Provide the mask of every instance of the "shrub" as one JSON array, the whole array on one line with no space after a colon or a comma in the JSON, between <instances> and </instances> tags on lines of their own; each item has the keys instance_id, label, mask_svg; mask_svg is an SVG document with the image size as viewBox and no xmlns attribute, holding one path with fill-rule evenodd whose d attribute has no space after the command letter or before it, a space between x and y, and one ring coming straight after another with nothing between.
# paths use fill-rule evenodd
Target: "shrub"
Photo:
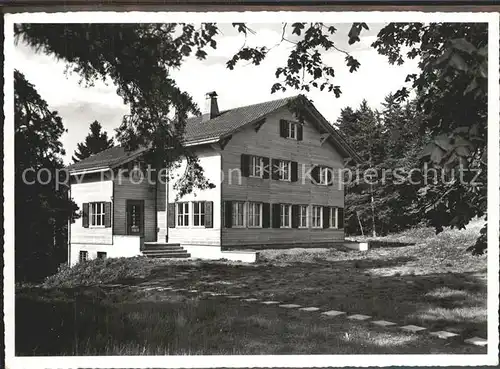
<instances>
[{"instance_id":1,"label":"shrub","mask_svg":"<svg viewBox=\"0 0 500 369\"><path fill-rule=\"evenodd\" d=\"M133 279L143 278L149 275L151 271L158 262L154 260L143 257L135 257L133 258L122 258L96 259L80 263L72 267L65 265L60 266L56 274L46 278L43 285L48 288L55 287L71 287L118 283Z\"/></svg>"}]
</instances>

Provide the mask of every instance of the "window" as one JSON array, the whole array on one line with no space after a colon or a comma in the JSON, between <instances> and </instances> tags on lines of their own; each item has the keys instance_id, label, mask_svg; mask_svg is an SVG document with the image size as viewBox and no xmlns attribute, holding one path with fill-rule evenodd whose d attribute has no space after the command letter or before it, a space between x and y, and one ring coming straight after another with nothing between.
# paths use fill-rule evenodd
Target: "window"
<instances>
[{"instance_id":1,"label":"window","mask_svg":"<svg viewBox=\"0 0 500 369\"><path fill-rule=\"evenodd\" d=\"M260 203L254 203L250 202L248 205L248 226L251 227L262 227L262 204Z\"/></svg>"},{"instance_id":2,"label":"window","mask_svg":"<svg viewBox=\"0 0 500 369\"><path fill-rule=\"evenodd\" d=\"M299 222L298 227L301 228L306 228L308 227L307 214L307 205L300 205L299 208Z\"/></svg>"},{"instance_id":3,"label":"window","mask_svg":"<svg viewBox=\"0 0 500 369\"><path fill-rule=\"evenodd\" d=\"M264 159L261 157L255 156L251 156L250 159L250 171L249 175L252 177L256 177L261 178L263 177L264 169Z\"/></svg>"},{"instance_id":4,"label":"window","mask_svg":"<svg viewBox=\"0 0 500 369\"><path fill-rule=\"evenodd\" d=\"M105 206L104 202L97 202L95 203L91 203L90 206L90 221L91 221L90 225L93 227L104 227L105 225L104 220L105 210Z\"/></svg>"},{"instance_id":5,"label":"window","mask_svg":"<svg viewBox=\"0 0 500 369\"><path fill-rule=\"evenodd\" d=\"M320 167L319 172L320 180L320 184L323 185L328 185L332 183L333 179L333 170L332 172L331 168L325 167Z\"/></svg>"},{"instance_id":6,"label":"window","mask_svg":"<svg viewBox=\"0 0 500 369\"><path fill-rule=\"evenodd\" d=\"M105 252L97 252L97 258L100 259L106 259L107 255L107 253Z\"/></svg>"},{"instance_id":7,"label":"window","mask_svg":"<svg viewBox=\"0 0 500 369\"><path fill-rule=\"evenodd\" d=\"M236 201L232 203L232 226L235 227L243 227L245 226L244 221L244 202L236 202Z\"/></svg>"},{"instance_id":8,"label":"window","mask_svg":"<svg viewBox=\"0 0 500 369\"><path fill-rule=\"evenodd\" d=\"M79 254L79 262L84 262L88 260L88 252L86 251L80 251Z\"/></svg>"},{"instance_id":9,"label":"window","mask_svg":"<svg viewBox=\"0 0 500 369\"><path fill-rule=\"evenodd\" d=\"M329 220L330 228L338 228L338 208L336 207L331 207L329 216L330 218Z\"/></svg>"},{"instance_id":10,"label":"window","mask_svg":"<svg viewBox=\"0 0 500 369\"><path fill-rule=\"evenodd\" d=\"M189 204L188 202L185 202L181 203L177 203L177 226L189 226Z\"/></svg>"},{"instance_id":11,"label":"window","mask_svg":"<svg viewBox=\"0 0 500 369\"><path fill-rule=\"evenodd\" d=\"M278 160L278 170L279 180L286 181L291 181L291 161L282 160Z\"/></svg>"},{"instance_id":12,"label":"window","mask_svg":"<svg viewBox=\"0 0 500 369\"><path fill-rule=\"evenodd\" d=\"M323 226L323 210L322 206L313 206L312 209L312 227L315 228L322 228Z\"/></svg>"},{"instance_id":13,"label":"window","mask_svg":"<svg viewBox=\"0 0 500 369\"><path fill-rule=\"evenodd\" d=\"M193 202L193 225L196 226L205 226L205 202Z\"/></svg>"},{"instance_id":14,"label":"window","mask_svg":"<svg viewBox=\"0 0 500 369\"><path fill-rule=\"evenodd\" d=\"M297 124L290 122L289 123L289 138L296 139L297 139L297 133L298 129Z\"/></svg>"},{"instance_id":15,"label":"window","mask_svg":"<svg viewBox=\"0 0 500 369\"><path fill-rule=\"evenodd\" d=\"M280 227L283 228L290 228L291 226L291 205L284 204L280 204Z\"/></svg>"}]
</instances>

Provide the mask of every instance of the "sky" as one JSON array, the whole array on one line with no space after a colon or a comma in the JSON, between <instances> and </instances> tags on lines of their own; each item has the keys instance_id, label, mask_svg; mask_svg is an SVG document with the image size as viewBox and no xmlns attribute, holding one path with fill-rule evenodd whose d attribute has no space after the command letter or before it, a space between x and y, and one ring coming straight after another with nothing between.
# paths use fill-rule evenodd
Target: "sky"
<instances>
[{"instance_id":1,"label":"sky","mask_svg":"<svg viewBox=\"0 0 500 369\"><path fill-rule=\"evenodd\" d=\"M110 136L114 136L114 130L120 125L123 115L128 114L128 109L116 92L116 87L111 83L96 82L92 88L80 83L79 75L65 73L66 64L44 53L39 53L20 41L15 48L15 66L32 83L51 109L59 112L67 132L60 138L67 153L63 160L69 165L77 143L82 141L88 133L90 122L99 121ZM292 45L285 43L273 49L259 66L250 65L246 62L239 63L233 71L227 69L225 63L245 42L244 36L227 23L220 26L221 34L217 36L217 50L207 49L208 55L205 60L199 61L193 57L187 58L180 68L172 71L172 75L181 89L188 92L203 110L206 92L217 91L220 111L237 107L304 93L290 89L285 92L270 94L271 86L278 81L274 76L276 68L285 64ZM380 55L370 46L383 24L369 24L370 29L362 33L360 42L353 45L347 45L347 35L351 24L334 24L338 31L331 37L337 47L345 50L357 58L361 65L357 72L349 73L344 61L345 55L337 51L330 51L322 54L325 63L335 68L336 75L332 82L341 86L342 96L336 99L333 93L314 91L305 94L329 122L336 122L341 110L347 106L357 107L364 98L372 108L380 108L385 96L403 86L406 75L417 71L417 61L408 61L401 66L390 65L385 57ZM256 35L248 35L246 46L263 46L272 47L278 43L282 34L282 23L269 24L248 24Z\"/></svg>"}]
</instances>

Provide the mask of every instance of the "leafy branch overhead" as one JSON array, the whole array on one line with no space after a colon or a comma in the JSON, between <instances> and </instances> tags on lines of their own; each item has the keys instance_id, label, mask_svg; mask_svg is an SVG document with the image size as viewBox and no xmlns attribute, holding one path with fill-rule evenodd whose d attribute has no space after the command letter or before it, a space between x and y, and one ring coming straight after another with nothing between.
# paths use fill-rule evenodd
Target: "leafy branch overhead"
<instances>
[{"instance_id":1,"label":"leafy branch overhead","mask_svg":"<svg viewBox=\"0 0 500 369\"><path fill-rule=\"evenodd\" d=\"M240 61L248 61L254 65L260 65L269 53L274 49L284 44L293 45L286 60L286 65L277 68L275 75L280 81L273 84L270 92L284 91L288 88L310 92L312 87L324 91L333 92L336 97L340 97L341 91L340 86L336 85L330 81L335 77L335 71L333 67L324 63L322 53L329 51L335 51L345 54L345 62L351 73L357 70L360 65L357 59L346 51L339 48L331 38L338 30L333 26L328 26L322 23L294 23L290 25L286 22L282 26L282 35L278 43L269 48L265 46L251 47L246 46L246 37L251 30L239 22L232 25L241 33L245 35L245 43L242 47L225 65L232 71ZM360 41L359 36L362 28L369 29L365 23L354 23L349 34L349 44Z\"/></svg>"}]
</instances>

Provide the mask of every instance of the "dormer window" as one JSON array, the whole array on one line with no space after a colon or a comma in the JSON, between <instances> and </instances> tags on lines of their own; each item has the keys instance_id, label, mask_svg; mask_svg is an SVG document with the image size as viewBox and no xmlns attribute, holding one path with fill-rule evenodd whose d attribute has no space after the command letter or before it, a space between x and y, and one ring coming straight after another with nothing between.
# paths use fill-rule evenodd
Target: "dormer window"
<instances>
[{"instance_id":1,"label":"dormer window","mask_svg":"<svg viewBox=\"0 0 500 369\"><path fill-rule=\"evenodd\" d=\"M301 123L285 120L280 120L280 136L286 138L301 141L303 136L303 127Z\"/></svg>"}]
</instances>

